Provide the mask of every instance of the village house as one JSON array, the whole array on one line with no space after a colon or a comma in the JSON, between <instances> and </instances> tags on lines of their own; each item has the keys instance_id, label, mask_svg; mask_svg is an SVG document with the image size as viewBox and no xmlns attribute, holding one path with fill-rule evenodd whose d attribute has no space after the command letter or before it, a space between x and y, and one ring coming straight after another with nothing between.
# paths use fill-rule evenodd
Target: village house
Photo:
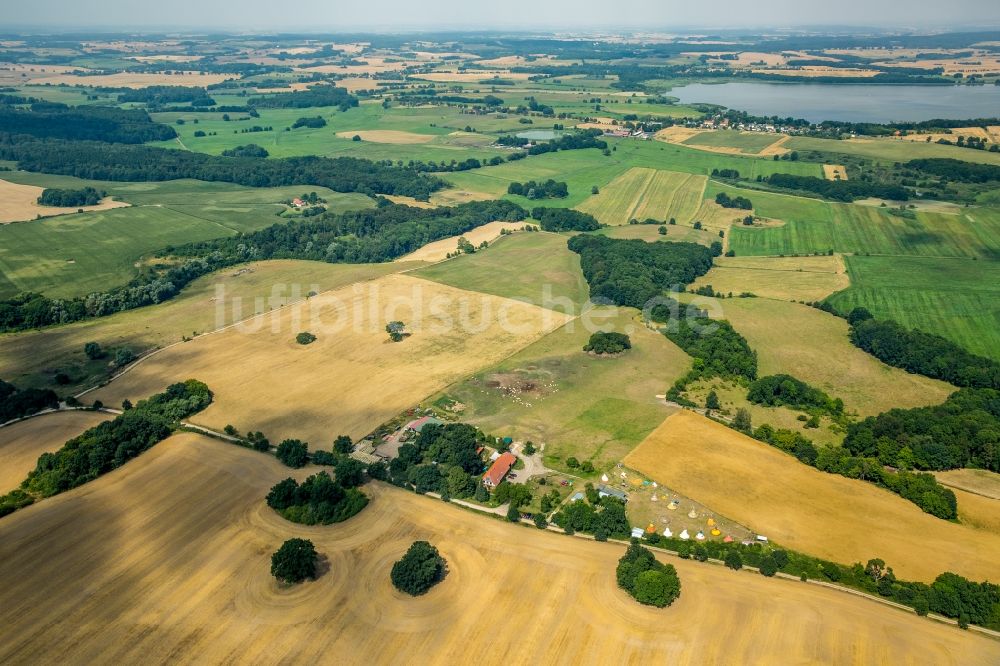
<instances>
[{"instance_id":1,"label":"village house","mask_svg":"<svg viewBox=\"0 0 1000 666\"><path fill-rule=\"evenodd\" d=\"M511 452L505 452L497 458L483 476L483 485L490 489L495 489L506 476L516 461L516 457Z\"/></svg>"}]
</instances>

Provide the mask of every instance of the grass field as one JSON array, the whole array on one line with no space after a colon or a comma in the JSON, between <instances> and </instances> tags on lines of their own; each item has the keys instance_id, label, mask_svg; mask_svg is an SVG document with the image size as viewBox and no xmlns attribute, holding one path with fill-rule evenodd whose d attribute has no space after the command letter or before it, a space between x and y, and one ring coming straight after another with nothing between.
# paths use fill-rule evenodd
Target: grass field
<instances>
[{"instance_id":1,"label":"grass field","mask_svg":"<svg viewBox=\"0 0 1000 666\"><path fill-rule=\"evenodd\" d=\"M33 220L39 217L62 215L82 211L91 212L126 206L126 203L114 201L109 198L105 198L96 205L76 208L72 207L57 207L40 205L37 201L43 192L43 188L0 180L0 224L18 221Z\"/></svg>"},{"instance_id":2,"label":"grass field","mask_svg":"<svg viewBox=\"0 0 1000 666\"><path fill-rule=\"evenodd\" d=\"M738 153L757 155L783 137L779 135L756 132L741 132L733 130L725 131L703 132L691 137L683 142L685 145L713 149L730 149Z\"/></svg>"},{"instance_id":3,"label":"grass field","mask_svg":"<svg viewBox=\"0 0 1000 666\"><path fill-rule=\"evenodd\" d=\"M141 353L181 341L182 337L206 332L304 297L311 291L322 292L414 267L416 263L391 263L350 265L290 260L276 260L253 263L204 276L191 284L177 297L161 304L42 330L0 335L0 377L24 387L51 387L61 394L88 388L100 382L109 370L109 359L87 360L82 347L89 341L97 341L105 350L125 346ZM71 377L71 383L66 386L55 385L54 374L61 371Z\"/></svg>"},{"instance_id":4,"label":"grass field","mask_svg":"<svg viewBox=\"0 0 1000 666\"><path fill-rule=\"evenodd\" d=\"M1000 256L1000 215L995 208L983 207L964 209L958 214L929 210L908 211L906 216L894 215L887 209L865 205L829 203L813 199L733 188L711 183L705 196L713 196L716 190L746 196L752 200L757 214L781 220L787 223L779 227L762 228L733 227L730 243L737 256L809 254L831 250L842 253L946 257L971 257L990 258Z\"/></svg>"},{"instance_id":5,"label":"grass field","mask_svg":"<svg viewBox=\"0 0 1000 666\"><path fill-rule=\"evenodd\" d=\"M252 188L195 181L171 181L164 183L114 183L105 189L134 206L91 213L65 215L19 224L0 226L0 299L24 291L37 291L52 297L70 297L102 290L125 283L136 275L136 261L170 245L211 239L259 229L283 221L277 214L286 208L278 202L312 191L327 199L332 210L339 211L373 206L372 200L360 194L340 194L321 188L304 187ZM17 173L18 180L63 185L89 183L93 181Z\"/></svg>"},{"instance_id":6,"label":"grass field","mask_svg":"<svg viewBox=\"0 0 1000 666\"><path fill-rule=\"evenodd\" d=\"M567 312L578 313L590 292L580 269L579 256L567 249L567 236L544 232L506 235L488 248L471 255L464 255L440 264L419 269L414 275L451 286L523 301L545 307L552 307Z\"/></svg>"},{"instance_id":7,"label":"grass field","mask_svg":"<svg viewBox=\"0 0 1000 666\"><path fill-rule=\"evenodd\" d=\"M1000 501L1000 474L978 469L958 469L934 473L939 482L953 488L961 489L971 493L980 495Z\"/></svg>"},{"instance_id":8,"label":"grass field","mask_svg":"<svg viewBox=\"0 0 1000 666\"><path fill-rule=\"evenodd\" d=\"M17 487L35 467L39 456L43 453L57 450L68 440L109 418L107 414L85 411L74 411L48 414L0 428L0 495Z\"/></svg>"},{"instance_id":9,"label":"grass field","mask_svg":"<svg viewBox=\"0 0 1000 666\"><path fill-rule=\"evenodd\" d=\"M614 225L626 225L632 219L644 220L650 218L665 222L673 217L682 223L691 222L699 208L707 179L702 176L643 168L632 168L612 181L596 195L592 195L576 208L580 211L591 214L603 224Z\"/></svg>"},{"instance_id":10,"label":"grass field","mask_svg":"<svg viewBox=\"0 0 1000 666\"><path fill-rule=\"evenodd\" d=\"M903 579L930 581L943 571L951 571L979 580L992 579L1000 567L1000 534L952 523L927 515L912 503L864 481L823 473L776 449L686 410L671 417L623 461L626 465L792 549L837 562L851 563L879 556Z\"/></svg>"},{"instance_id":11,"label":"grass field","mask_svg":"<svg viewBox=\"0 0 1000 666\"><path fill-rule=\"evenodd\" d=\"M736 298L719 301L721 313L758 353L760 375L788 373L844 401L847 411L855 411L862 416L873 415L894 407L911 407L941 403L955 389L949 385L887 366L851 344L848 338L848 326L845 320L804 305L761 298Z\"/></svg>"},{"instance_id":12,"label":"grass field","mask_svg":"<svg viewBox=\"0 0 1000 666\"><path fill-rule=\"evenodd\" d=\"M471 372L499 361L566 322L566 315L508 299L474 293L407 276L393 275L314 297L306 303L263 314L224 331L175 346L138 363L129 372L88 397L112 404L153 394L173 382L195 377L207 383L216 395L212 405L192 419L197 423L218 428L231 423L241 430L261 430L274 439L295 437L326 449L338 433L360 438L388 419ZM392 320L405 321L414 335L397 344L390 342L383 327ZM310 331L319 339L306 346L295 343L295 335L302 331Z\"/></svg>"},{"instance_id":13,"label":"grass field","mask_svg":"<svg viewBox=\"0 0 1000 666\"><path fill-rule=\"evenodd\" d=\"M881 139L866 139L840 140L793 136L786 142L785 147L791 150L804 151L814 151L863 157L885 162L903 162L914 159L927 158L950 158L973 162L1000 164L1000 154L932 143L923 143L889 138Z\"/></svg>"},{"instance_id":14,"label":"grass field","mask_svg":"<svg viewBox=\"0 0 1000 666\"><path fill-rule=\"evenodd\" d=\"M407 255L395 261L417 261L436 262L446 259L449 254L456 252L458 240L464 237L468 242L477 247L484 242L490 243L501 236L501 231L517 231L523 229L526 224L519 222L496 222L488 223L475 228L460 236L451 237L432 242Z\"/></svg>"},{"instance_id":15,"label":"grass field","mask_svg":"<svg viewBox=\"0 0 1000 666\"><path fill-rule=\"evenodd\" d=\"M797 257L716 257L711 270L692 284L693 288L710 285L718 292L738 294L750 292L760 297L794 301L817 301L851 285L842 259L839 255L825 256Z\"/></svg>"},{"instance_id":16,"label":"grass field","mask_svg":"<svg viewBox=\"0 0 1000 666\"><path fill-rule=\"evenodd\" d=\"M844 313L857 306L866 307L878 317L896 320L906 326L941 335L978 354L1000 359L1000 262L956 258L946 259L915 257L876 257L850 256L845 258L851 279L851 287L834 295L829 301Z\"/></svg>"},{"instance_id":17,"label":"grass field","mask_svg":"<svg viewBox=\"0 0 1000 666\"><path fill-rule=\"evenodd\" d=\"M424 664L452 664L468 655L470 645L492 645L475 657L483 664L567 661L576 663L641 662L693 663L795 661L812 663L881 662L989 663L1000 658L1000 644L830 589L671 558L681 578L684 592L670 609L641 607L615 586L614 566L624 547L561 536L477 516L459 508L382 485L367 485L371 504L351 521L330 527L302 527L283 521L262 500L270 487L290 472L269 457L189 434L175 436L106 477L0 520L0 640L0 660L11 665L83 660L91 663L248 662L263 664L324 661L337 654L365 663L402 662L419 653ZM388 580L392 563L417 539L433 542L449 564L447 578L423 597L411 598L396 592ZM268 573L270 553L292 536L312 539L329 568L316 581L280 589ZM741 640L720 640L738 633Z\"/></svg>"},{"instance_id":18,"label":"grass field","mask_svg":"<svg viewBox=\"0 0 1000 666\"><path fill-rule=\"evenodd\" d=\"M568 325L553 332L508 359L447 388L442 394L465 405L461 418L493 433L544 444L543 454L547 465L563 469L569 456L591 461L598 470L608 469L658 425L671 410L655 397L690 368L690 358L663 336L643 327L633 309L596 308ZM597 358L581 351L592 333L583 325L586 317L603 329L628 333L634 347L619 358ZM433 404L442 396L427 401Z\"/></svg>"}]
</instances>

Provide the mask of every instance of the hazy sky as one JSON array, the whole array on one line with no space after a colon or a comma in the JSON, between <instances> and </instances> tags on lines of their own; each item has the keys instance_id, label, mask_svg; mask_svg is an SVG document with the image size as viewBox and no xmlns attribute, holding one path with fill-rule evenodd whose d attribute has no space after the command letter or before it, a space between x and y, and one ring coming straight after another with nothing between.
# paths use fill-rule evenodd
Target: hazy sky
<instances>
[{"instance_id":1,"label":"hazy sky","mask_svg":"<svg viewBox=\"0 0 1000 666\"><path fill-rule=\"evenodd\" d=\"M985 28L1000 26L1000 0L707 0L630 0L623 2L608 0L149 0L0 0L0 32L19 26L168 29L178 27L213 30L238 29L278 30L347 30L359 28L382 30L433 28L538 28L625 27L655 29L700 26L722 28L773 26L852 25L897 27L958 26Z\"/></svg>"}]
</instances>

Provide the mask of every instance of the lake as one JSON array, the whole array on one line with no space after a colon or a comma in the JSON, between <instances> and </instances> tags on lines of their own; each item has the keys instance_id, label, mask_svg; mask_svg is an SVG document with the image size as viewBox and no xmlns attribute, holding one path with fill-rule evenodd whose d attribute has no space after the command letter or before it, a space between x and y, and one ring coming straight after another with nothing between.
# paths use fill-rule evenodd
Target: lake
<instances>
[{"instance_id":1,"label":"lake","mask_svg":"<svg viewBox=\"0 0 1000 666\"><path fill-rule=\"evenodd\" d=\"M995 117L1000 115L1000 86L948 86L763 83L730 82L721 84L693 84L674 88L669 95L680 99L681 103L710 103L748 112L752 115L803 118L811 122L834 121L887 123L894 121L923 121L937 118L956 119Z\"/></svg>"}]
</instances>

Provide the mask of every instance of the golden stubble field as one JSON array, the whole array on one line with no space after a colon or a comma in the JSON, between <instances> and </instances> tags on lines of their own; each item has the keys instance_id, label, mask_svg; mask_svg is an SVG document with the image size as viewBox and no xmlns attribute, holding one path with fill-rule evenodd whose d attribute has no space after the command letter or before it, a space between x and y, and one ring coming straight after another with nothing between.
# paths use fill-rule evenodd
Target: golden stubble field
<instances>
[{"instance_id":1,"label":"golden stubble field","mask_svg":"<svg viewBox=\"0 0 1000 666\"><path fill-rule=\"evenodd\" d=\"M39 456L43 453L56 451L68 440L110 418L108 414L86 411L71 411L46 414L0 428L0 494L13 490L25 479L29 471L35 468Z\"/></svg>"},{"instance_id":2,"label":"golden stubble field","mask_svg":"<svg viewBox=\"0 0 1000 666\"><path fill-rule=\"evenodd\" d=\"M395 261L419 261L436 262L446 259L448 255L457 251L457 245L459 238L463 237L477 248L483 242L490 243L501 236L501 231L513 232L523 230L526 223L522 222L509 222L495 221L477 227L459 236L453 236L429 243L409 254L399 258Z\"/></svg>"},{"instance_id":3,"label":"golden stubble field","mask_svg":"<svg viewBox=\"0 0 1000 666\"><path fill-rule=\"evenodd\" d=\"M18 184L0 179L0 224L21 221L35 220L39 215L43 217L76 213L80 210L87 212L98 211L128 206L127 202L115 201L108 197L104 198L99 204L91 206L75 207L56 207L40 205L37 201L45 188L35 186Z\"/></svg>"},{"instance_id":4,"label":"golden stubble field","mask_svg":"<svg viewBox=\"0 0 1000 666\"><path fill-rule=\"evenodd\" d=\"M215 403L191 419L198 424L218 428L233 423L240 431L260 430L274 440L296 437L326 449L337 434L363 436L381 423L456 380L504 358L569 320L567 315L509 299L475 293L408 276L392 275L317 296L305 302L253 318L219 332L178 345L151 356L90 397L111 405L148 396L176 381L197 377L215 392ZM384 325L395 319L408 323L414 335L397 344L389 341ZM295 343L297 333L310 330L318 339L308 346Z\"/></svg>"},{"instance_id":5,"label":"golden stubble field","mask_svg":"<svg viewBox=\"0 0 1000 666\"><path fill-rule=\"evenodd\" d=\"M745 292L750 292L760 297L796 301L818 301L851 285L843 261L839 255L827 256L781 257L715 257L712 270L692 283L692 288L710 285L718 292L739 294Z\"/></svg>"},{"instance_id":6,"label":"golden stubble field","mask_svg":"<svg viewBox=\"0 0 1000 666\"><path fill-rule=\"evenodd\" d=\"M290 472L267 456L188 433L172 437L124 467L92 483L0 519L0 659L5 664L74 663L407 663L442 664L471 663L839 663L950 664L991 663L1000 659L1000 643L834 590L671 558L681 577L684 592L671 608L661 610L640 606L616 587L614 567L624 547L561 536L492 519L384 485L364 487L372 502L361 514L338 526L306 527L287 523L264 505L267 489ZM423 597L410 598L394 590L388 578L392 564L418 538L434 543L449 563L447 578ZM318 580L283 590L269 574L270 554L288 537L310 538L327 561Z\"/></svg>"},{"instance_id":7,"label":"golden stubble field","mask_svg":"<svg viewBox=\"0 0 1000 666\"><path fill-rule=\"evenodd\" d=\"M793 550L846 564L882 557L901 579L930 581L947 570L978 580L995 580L1000 567L1000 536L995 532L945 521L926 514L910 502L866 482L821 472L778 450L687 410L674 414L624 459L624 464Z\"/></svg>"}]
</instances>

